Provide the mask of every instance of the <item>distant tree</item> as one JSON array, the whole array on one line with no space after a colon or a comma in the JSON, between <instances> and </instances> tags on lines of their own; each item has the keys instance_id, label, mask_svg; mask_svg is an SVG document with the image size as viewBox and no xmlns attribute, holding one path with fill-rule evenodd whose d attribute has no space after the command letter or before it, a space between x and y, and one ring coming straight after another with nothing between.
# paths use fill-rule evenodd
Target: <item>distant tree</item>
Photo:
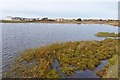
<instances>
[{"instance_id":1,"label":"distant tree","mask_svg":"<svg viewBox=\"0 0 120 80\"><path fill-rule=\"evenodd\" d=\"M36 21L36 19L32 19L32 21Z\"/></svg>"},{"instance_id":2,"label":"distant tree","mask_svg":"<svg viewBox=\"0 0 120 80\"><path fill-rule=\"evenodd\" d=\"M82 21L81 18L79 18L75 21Z\"/></svg>"},{"instance_id":3,"label":"distant tree","mask_svg":"<svg viewBox=\"0 0 120 80\"><path fill-rule=\"evenodd\" d=\"M42 18L42 20L48 20L47 16L46 18Z\"/></svg>"},{"instance_id":4,"label":"distant tree","mask_svg":"<svg viewBox=\"0 0 120 80\"><path fill-rule=\"evenodd\" d=\"M102 19L98 20L101 21L102 21Z\"/></svg>"}]
</instances>

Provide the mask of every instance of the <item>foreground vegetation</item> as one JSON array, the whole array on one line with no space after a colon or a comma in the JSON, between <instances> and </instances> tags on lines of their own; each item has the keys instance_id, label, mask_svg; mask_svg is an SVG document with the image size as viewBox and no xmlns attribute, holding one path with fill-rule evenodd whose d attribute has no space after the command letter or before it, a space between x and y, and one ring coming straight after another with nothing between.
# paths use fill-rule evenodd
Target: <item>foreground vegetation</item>
<instances>
[{"instance_id":1,"label":"foreground vegetation","mask_svg":"<svg viewBox=\"0 0 120 80\"><path fill-rule=\"evenodd\" d=\"M67 76L71 76L75 71L79 70L83 70L83 71L87 69L93 70L100 64L102 60L110 59L111 58L116 54L118 54L118 41L117 39L113 39L109 38L102 41L88 41L72 42L58 43L50 45L46 47L42 47L33 49L30 49L26 50L19 55L15 61L12 69L6 73L5 72L4 77L8 77L21 78L58 78L62 77L62 76L58 70L58 68L54 69L51 65L54 61L55 58L58 62L59 62L60 66L59 65L61 72Z\"/></svg>"},{"instance_id":2,"label":"foreground vegetation","mask_svg":"<svg viewBox=\"0 0 120 80\"><path fill-rule=\"evenodd\" d=\"M99 71L97 72L97 76L98 75L103 78L118 78L118 55L114 55L113 57L109 59L108 63L106 64L104 68L103 68Z\"/></svg>"},{"instance_id":3,"label":"foreground vegetation","mask_svg":"<svg viewBox=\"0 0 120 80\"><path fill-rule=\"evenodd\" d=\"M95 35L98 37L120 37L120 33L117 34L115 33L103 32L99 32Z\"/></svg>"}]
</instances>

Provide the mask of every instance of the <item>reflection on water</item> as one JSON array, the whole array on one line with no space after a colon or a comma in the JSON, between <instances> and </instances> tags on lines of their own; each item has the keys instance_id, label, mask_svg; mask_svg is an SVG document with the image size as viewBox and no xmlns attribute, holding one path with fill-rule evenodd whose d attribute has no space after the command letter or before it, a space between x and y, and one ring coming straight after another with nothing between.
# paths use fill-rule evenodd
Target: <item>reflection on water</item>
<instances>
[{"instance_id":1,"label":"reflection on water","mask_svg":"<svg viewBox=\"0 0 120 80\"><path fill-rule=\"evenodd\" d=\"M31 48L43 46L45 46L49 44L57 42L72 41L89 40L102 40L105 38L99 38L94 35L95 34L98 32L116 32L118 31L118 27L114 27L109 25L96 25L98 24L92 25L87 25L69 24L48 24L42 23L44 24L32 23L5 23L3 24L2 25L2 42L3 40L2 49L2 55L3 59L2 60L3 65L3 70L6 70L10 68L11 62L18 51L22 51L26 49Z\"/></svg>"},{"instance_id":2,"label":"reflection on water","mask_svg":"<svg viewBox=\"0 0 120 80\"><path fill-rule=\"evenodd\" d=\"M84 71L76 71L75 74L74 74L69 78L98 78L100 77L96 75L96 72L103 68L106 64L107 64L108 60L105 60L101 62L101 63L94 71L86 69L88 70Z\"/></svg>"},{"instance_id":3,"label":"reflection on water","mask_svg":"<svg viewBox=\"0 0 120 80\"><path fill-rule=\"evenodd\" d=\"M61 70L61 67L59 62L55 57L54 60L52 64L51 63L51 67L54 71L55 70L59 73L62 78L99 78L99 76L97 76L96 72L102 69L108 62L108 60L105 60L101 61L101 64L93 70L93 71L88 69L84 71L77 70L72 76L68 76L64 74Z\"/></svg>"}]
</instances>

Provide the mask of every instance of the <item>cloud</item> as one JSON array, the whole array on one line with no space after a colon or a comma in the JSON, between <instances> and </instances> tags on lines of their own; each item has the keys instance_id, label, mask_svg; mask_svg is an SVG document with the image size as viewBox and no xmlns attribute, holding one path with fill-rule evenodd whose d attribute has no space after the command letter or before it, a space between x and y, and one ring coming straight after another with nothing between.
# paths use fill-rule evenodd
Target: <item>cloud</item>
<instances>
[{"instance_id":1,"label":"cloud","mask_svg":"<svg viewBox=\"0 0 120 80\"><path fill-rule=\"evenodd\" d=\"M14 15L19 16L29 16L27 17L32 16L30 17L35 16L40 16L57 17L75 17L79 16L86 17L96 17L107 18L105 17L112 18L116 18L117 14L117 9L118 11L117 6L118 6L117 4L118 0L114 0L114 3L113 0L2 0L2 2L0 4L2 3L2 13L4 14L3 16L11 15L14 16Z\"/></svg>"}]
</instances>

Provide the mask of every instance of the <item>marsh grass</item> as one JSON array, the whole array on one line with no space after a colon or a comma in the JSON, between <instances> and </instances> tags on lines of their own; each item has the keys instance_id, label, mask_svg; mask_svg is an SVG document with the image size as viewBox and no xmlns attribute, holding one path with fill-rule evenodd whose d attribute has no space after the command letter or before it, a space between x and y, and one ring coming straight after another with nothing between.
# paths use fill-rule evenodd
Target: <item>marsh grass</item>
<instances>
[{"instance_id":1,"label":"marsh grass","mask_svg":"<svg viewBox=\"0 0 120 80\"><path fill-rule=\"evenodd\" d=\"M94 34L98 37L120 37L120 33L117 34L115 33L103 32L99 32L96 34Z\"/></svg>"},{"instance_id":2,"label":"marsh grass","mask_svg":"<svg viewBox=\"0 0 120 80\"><path fill-rule=\"evenodd\" d=\"M13 69L9 71L9 72L5 77L24 78L30 78L28 77L37 78L60 78L61 76L57 70L51 69L50 65L51 65L54 60L53 61L53 56L55 56L59 62L61 69L61 70L65 75L70 76L75 73L75 71L79 70L83 70L83 71L87 69L94 70L101 62L101 60L104 60L112 58L113 55L118 54L118 49L117 44L118 46L118 41L117 39L113 39L109 38L102 41L89 41L71 42L57 43L49 45L45 47L41 47L33 49L29 49L22 52L20 57L15 60L15 64L13 65Z\"/></svg>"}]
</instances>

